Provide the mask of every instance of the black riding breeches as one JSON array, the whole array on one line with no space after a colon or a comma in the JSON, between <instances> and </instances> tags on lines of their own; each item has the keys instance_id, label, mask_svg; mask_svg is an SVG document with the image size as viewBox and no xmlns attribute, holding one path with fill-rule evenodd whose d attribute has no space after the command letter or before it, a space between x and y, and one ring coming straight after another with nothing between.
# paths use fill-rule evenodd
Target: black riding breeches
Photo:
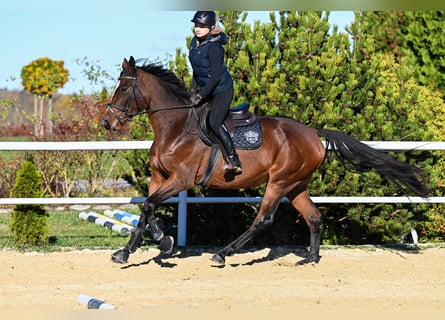
<instances>
[{"instance_id":1,"label":"black riding breeches","mask_svg":"<svg viewBox=\"0 0 445 320\"><path fill-rule=\"evenodd\" d=\"M209 116L209 127L219 140L224 151L229 155L233 154L235 150L233 144L232 140L228 132L222 127L223 123L227 116L229 111L230 105L232 101L234 92L232 87L230 89L215 95L212 99L212 104Z\"/></svg>"},{"instance_id":2,"label":"black riding breeches","mask_svg":"<svg viewBox=\"0 0 445 320\"><path fill-rule=\"evenodd\" d=\"M216 133L223 123L226 118L227 117L234 93L233 88L231 88L223 92L217 94L211 98L212 102L211 103L211 108L209 116L209 125L210 129Z\"/></svg>"}]
</instances>

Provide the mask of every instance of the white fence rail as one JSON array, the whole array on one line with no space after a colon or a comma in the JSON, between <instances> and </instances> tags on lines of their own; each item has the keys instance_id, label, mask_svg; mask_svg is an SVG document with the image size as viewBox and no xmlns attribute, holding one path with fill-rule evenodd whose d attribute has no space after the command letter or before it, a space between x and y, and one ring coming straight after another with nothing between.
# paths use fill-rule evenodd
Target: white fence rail
<instances>
[{"instance_id":1,"label":"white fence rail","mask_svg":"<svg viewBox=\"0 0 445 320\"><path fill-rule=\"evenodd\" d=\"M32 151L47 150L51 151L112 150L150 149L153 141L95 141L81 142L78 141L74 142L0 142L0 150L9 151ZM178 229L177 242L179 246L186 246L187 203L260 203L263 197L187 197L187 191L183 191L176 197L172 197L163 203L178 203ZM0 198L0 205L31 204L59 205L64 204L118 204L141 203L145 201L146 197L98 197L94 198ZM403 197L310 197L316 203L426 203L445 203L445 197L433 197L427 198L402 196ZM445 142L428 142L406 141L401 142L393 141L364 141L362 142L376 149L388 151L439 150L445 150ZM285 198L281 201L288 201Z\"/></svg>"}]
</instances>

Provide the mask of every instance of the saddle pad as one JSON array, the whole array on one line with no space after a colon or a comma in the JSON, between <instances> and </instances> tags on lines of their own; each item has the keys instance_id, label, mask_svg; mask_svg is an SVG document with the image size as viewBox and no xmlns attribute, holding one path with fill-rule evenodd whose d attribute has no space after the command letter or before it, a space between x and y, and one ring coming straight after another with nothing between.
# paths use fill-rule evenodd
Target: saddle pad
<instances>
[{"instance_id":1,"label":"saddle pad","mask_svg":"<svg viewBox=\"0 0 445 320\"><path fill-rule=\"evenodd\" d=\"M262 136L261 127L260 123L258 119L251 124L252 125L246 126L235 127L234 133L232 138L234 142L235 147L239 149L251 150L256 149L260 147L262 143Z\"/></svg>"},{"instance_id":2,"label":"saddle pad","mask_svg":"<svg viewBox=\"0 0 445 320\"><path fill-rule=\"evenodd\" d=\"M262 142L262 135L260 122L257 118L253 123L247 126L235 127L234 132L232 136L233 141L236 149L251 150L257 149L261 146ZM212 146L214 143L202 129L199 125L198 132L200 137L205 144Z\"/></svg>"}]
</instances>

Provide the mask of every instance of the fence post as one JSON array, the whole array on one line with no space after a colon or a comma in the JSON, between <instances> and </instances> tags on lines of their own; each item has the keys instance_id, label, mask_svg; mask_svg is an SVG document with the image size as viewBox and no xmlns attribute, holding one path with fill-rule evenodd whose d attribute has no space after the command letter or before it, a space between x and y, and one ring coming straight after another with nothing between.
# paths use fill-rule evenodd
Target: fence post
<instances>
[{"instance_id":1,"label":"fence post","mask_svg":"<svg viewBox=\"0 0 445 320\"><path fill-rule=\"evenodd\" d=\"M185 247L186 246L187 224L187 190L183 190L185 191L181 191L178 195L178 215L177 236L178 240L177 241L177 245L181 247Z\"/></svg>"}]
</instances>

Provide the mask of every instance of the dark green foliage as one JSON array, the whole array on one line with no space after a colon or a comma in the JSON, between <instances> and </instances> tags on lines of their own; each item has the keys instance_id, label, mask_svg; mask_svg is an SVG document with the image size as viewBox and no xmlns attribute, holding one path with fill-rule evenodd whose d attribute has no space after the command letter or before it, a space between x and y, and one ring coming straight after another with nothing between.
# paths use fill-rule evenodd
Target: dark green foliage
<instances>
[{"instance_id":1,"label":"dark green foliage","mask_svg":"<svg viewBox=\"0 0 445 320\"><path fill-rule=\"evenodd\" d=\"M124 156L125 158L131 166L132 172L128 175L124 177L126 180L133 184L138 193L142 196L148 196L149 179L151 176L151 171L149 159L150 150L128 150ZM134 118L132 122L130 122L130 135L135 140L144 140L148 141L153 139L153 135L151 132L151 128L148 117L147 115L143 115Z\"/></svg>"},{"instance_id":2,"label":"dark green foliage","mask_svg":"<svg viewBox=\"0 0 445 320\"><path fill-rule=\"evenodd\" d=\"M239 203L235 204L188 204L187 243L190 245L224 245L234 240L250 226L257 213L259 205L250 203ZM261 235L252 239L251 244L256 245L306 245L309 237L309 231L303 219L297 219L295 211L288 202L280 205L280 212L276 217L272 228L264 230ZM244 196L253 197L263 195L255 190L217 190L200 187L196 187L188 192L189 196L243 197Z\"/></svg>"},{"instance_id":3,"label":"dark green foliage","mask_svg":"<svg viewBox=\"0 0 445 320\"><path fill-rule=\"evenodd\" d=\"M415 83L411 66L403 62L398 64L390 54L375 53L374 40L365 33L359 17L348 27L349 33L339 33L336 27L330 29L327 13L311 12L280 12L278 18L271 12L271 24L256 23L252 28L226 22L226 30L236 34L232 29L239 30L243 37L235 37L237 51L228 51L227 60L236 79L235 85L238 101L250 101L257 114L275 114L289 116L315 128L329 128L343 131L360 140L430 140L434 138L434 127L427 125L429 119L434 118L431 106L444 105L439 101L425 102L434 95ZM359 205L352 204L347 206L329 205L321 208L329 224L325 236L326 242L397 242L415 225L412 210L401 204ZM399 194L398 188L374 173L362 175L347 171L330 153L323 165L314 176L314 181L310 186L311 196L335 195L342 196L378 196ZM394 157L429 169L429 165L423 163L431 158L428 154L420 152L394 153ZM292 209L281 205L277 217ZM290 234L295 231L294 226L289 225Z\"/></svg>"},{"instance_id":4,"label":"dark green foliage","mask_svg":"<svg viewBox=\"0 0 445 320\"><path fill-rule=\"evenodd\" d=\"M439 11L408 11L404 12L394 11L363 12L361 16L362 29L374 40L376 52L380 52L393 54L396 65L403 65L405 70L397 70L397 74L401 76L400 96L394 91L390 97L396 96L396 104L402 105L404 100L399 100L405 96L411 98L405 102L412 106L408 111L408 117L415 120L417 115L421 115L419 123L424 121L429 133L417 139L422 140L444 141L445 136L444 123L445 107L443 101L445 94L445 66L443 57L445 53L444 13ZM422 239L435 240L445 238L444 207L440 204L431 204L423 214L417 214L415 218ZM444 156L443 152L430 152L416 157L429 174L434 195L443 196L444 192L443 181L444 181L443 170ZM417 127L413 124L410 128L417 131ZM414 80L423 86L414 85Z\"/></svg>"},{"instance_id":5,"label":"dark green foliage","mask_svg":"<svg viewBox=\"0 0 445 320\"><path fill-rule=\"evenodd\" d=\"M204 244L213 245L223 245L233 240L248 228L252 221L255 215L255 208L244 204L188 204L187 243L193 245L200 245ZM242 196L243 194L237 190L217 190L198 187L196 187L188 192L188 196Z\"/></svg>"},{"instance_id":6,"label":"dark green foliage","mask_svg":"<svg viewBox=\"0 0 445 320\"><path fill-rule=\"evenodd\" d=\"M438 11L373 11L369 12L363 12L363 24L366 31L375 39L377 51L394 53L399 60L406 58L410 64L415 65L415 76L421 84L434 89L438 88L444 97L445 95L445 63L443 58L445 54L445 16L444 12Z\"/></svg>"},{"instance_id":7,"label":"dark green foliage","mask_svg":"<svg viewBox=\"0 0 445 320\"><path fill-rule=\"evenodd\" d=\"M445 123L443 100L434 92L418 83L415 69L409 60L400 60L392 53L379 51L379 43L370 33L362 16L357 12L355 21L347 28L347 33L340 33L337 28L329 25L329 12L288 12L270 13L270 23L245 24L246 13L230 11L217 13L224 17L224 26L229 39L226 49L226 63L234 79L235 93L234 104L248 101L256 115L281 115L291 117L313 128L327 128L343 131L356 139L376 141L383 140L404 141L443 140ZM368 243L399 242L414 227L418 228L425 240L429 238L426 230L432 230L430 221L441 221L435 216L426 214L432 205L384 204L334 204L320 206L326 221L324 243ZM375 173L359 174L347 171L333 154L329 154L322 166L314 175L310 190L311 196L383 196L398 195L402 192L398 187ZM216 205L189 206L189 234L193 243L226 242L244 231L252 221L255 213L251 205ZM255 241L305 244L308 240L306 224L290 205L282 204L279 208L273 228L262 233ZM443 155L439 153L414 151L391 153L399 160L420 166L428 173L433 173L431 184L435 195L443 195ZM186 67L186 55L179 50L170 66L186 84L190 83L190 73ZM241 194L250 195L262 194L263 186L250 190L242 190ZM207 196L210 191L203 189L202 193ZM211 191L223 195L227 191Z\"/></svg>"},{"instance_id":8,"label":"dark green foliage","mask_svg":"<svg viewBox=\"0 0 445 320\"><path fill-rule=\"evenodd\" d=\"M19 245L45 245L48 241L48 215L42 205L25 205L16 205L13 210L12 217L10 224L10 229L14 242ZM42 196L42 178L35 165L31 162L26 160L18 171L15 185L11 191L11 196L19 198L36 198Z\"/></svg>"}]
</instances>

